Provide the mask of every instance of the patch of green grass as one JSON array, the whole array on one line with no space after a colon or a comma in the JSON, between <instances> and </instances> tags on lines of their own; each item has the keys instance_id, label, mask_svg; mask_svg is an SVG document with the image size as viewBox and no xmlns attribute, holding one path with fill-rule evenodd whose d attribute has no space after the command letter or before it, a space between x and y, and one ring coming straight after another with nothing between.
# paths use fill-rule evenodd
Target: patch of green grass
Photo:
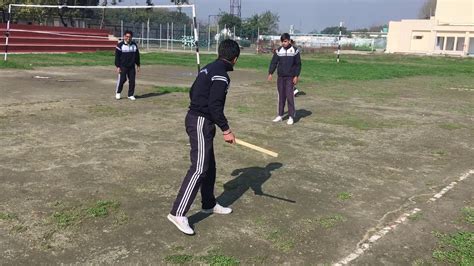
<instances>
[{"instance_id":1,"label":"patch of green grass","mask_svg":"<svg viewBox=\"0 0 474 266\"><path fill-rule=\"evenodd\" d=\"M334 215L332 216L325 217L318 219L318 221L319 225L326 229L332 228L341 223L346 221L347 219L341 215Z\"/></svg>"},{"instance_id":2,"label":"patch of green grass","mask_svg":"<svg viewBox=\"0 0 474 266\"><path fill-rule=\"evenodd\" d=\"M423 259L418 259L414 260L411 264L413 266L428 266L432 265L432 264L428 262Z\"/></svg>"},{"instance_id":3,"label":"patch of green grass","mask_svg":"<svg viewBox=\"0 0 474 266\"><path fill-rule=\"evenodd\" d=\"M289 252L293 249L295 245L294 241L290 238L285 236L282 231L278 230L274 230L268 234L266 238L271 242L274 247L281 251L285 252Z\"/></svg>"},{"instance_id":4,"label":"patch of green grass","mask_svg":"<svg viewBox=\"0 0 474 266\"><path fill-rule=\"evenodd\" d=\"M155 93L166 94L176 92L184 93L188 93L190 90L190 88L186 87L165 86L164 86L155 86L153 89Z\"/></svg>"},{"instance_id":5,"label":"patch of green grass","mask_svg":"<svg viewBox=\"0 0 474 266\"><path fill-rule=\"evenodd\" d=\"M433 251L433 257L437 260L442 263L448 263L457 265L468 266L474 265L474 232L458 232L453 234L448 235L444 234L436 234L440 242L437 250Z\"/></svg>"},{"instance_id":6,"label":"patch of green grass","mask_svg":"<svg viewBox=\"0 0 474 266\"><path fill-rule=\"evenodd\" d=\"M408 216L408 220L409 219L413 221L416 221L421 219L423 217L423 213L421 212L417 212L416 214Z\"/></svg>"},{"instance_id":7,"label":"patch of green grass","mask_svg":"<svg viewBox=\"0 0 474 266\"><path fill-rule=\"evenodd\" d=\"M227 256L220 254L216 253L212 253L204 256L201 256L199 259L207 264L212 265L223 265L221 266L228 265L239 265L240 261L237 259L231 256Z\"/></svg>"},{"instance_id":8,"label":"patch of green grass","mask_svg":"<svg viewBox=\"0 0 474 266\"><path fill-rule=\"evenodd\" d=\"M195 256L183 254L179 254L177 255L169 255L165 257L165 261L168 263L175 264L183 264L192 262Z\"/></svg>"},{"instance_id":9,"label":"patch of green grass","mask_svg":"<svg viewBox=\"0 0 474 266\"><path fill-rule=\"evenodd\" d=\"M129 220L130 219L128 215L122 210L119 210L117 213L116 217L115 215L114 224L117 225L121 225L126 224Z\"/></svg>"},{"instance_id":10,"label":"patch of green grass","mask_svg":"<svg viewBox=\"0 0 474 266\"><path fill-rule=\"evenodd\" d=\"M55 212L52 217L56 225L60 228L65 228L73 225L77 223L81 220L81 216L80 210L76 209L71 209L73 210L64 210Z\"/></svg>"},{"instance_id":11,"label":"patch of green grass","mask_svg":"<svg viewBox=\"0 0 474 266\"><path fill-rule=\"evenodd\" d=\"M17 219L17 216L15 214L3 212L0 212L0 220L12 220Z\"/></svg>"},{"instance_id":12,"label":"patch of green grass","mask_svg":"<svg viewBox=\"0 0 474 266\"><path fill-rule=\"evenodd\" d=\"M442 150L436 150L438 151L434 151L433 154L437 156L443 156L447 155L447 152Z\"/></svg>"},{"instance_id":13,"label":"patch of green grass","mask_svg":"<svg viewBox=\"0 0 474 266\"><path fill-rule=\"evenodd\" d=\"M442 129L451 130L455 130L464 128L464 126L459 124L447 123L443 124L441 124L438 126Z\"/></svg>"},{"instance_id":14,"label":"patch of green grass","mask_svg":"<svg viewBox=\"0 0 474 266\"><path fill-rule=\"evenodd\" d=\"M254 221L257 226L263 226L265 223L264 219L259 217L255 218L255 221ZM237 185L235 188L238 187Z\"/></svg>"},{"instance_id":15,"label":"patch of green grass","mask_svg":"<svg viewBox=\"0 0 474 266\"><path fill-rule=\"evenodd\" d=\"M100 200L96 202L94 206L87 209L86 211L90 216L95 217L105 217L109 215L110 210L117 210L120 205L119 203L115 201Z\"/></svg>"},{"instance_id":16,"label":"patch of green grass","mask_svg":"<svg viewBox=\"0 0 474 266\"><path fill-rule=\"evenodd\" d=\"M352 194L348 192L342 192L338 194L337 198L342 201L344 201L348 200L352 198Z\"/></svg>"},{"instance_id":17,"label":"patch of green grass","mask_svg":"<svg viewBox=\"0 0 474 266\"><path fill-rule=\"evenodd\" d=\"M237 112L240 113L249 113L253 110L251 108L244 106L237 106Z\"/></svg>"},{"instance_id":18,"label":"patch of green grass","mask_svg":"<svg viewBox=\"0 0 474 266\"><path fill-rule=\"evenodd\" d=\"M67 207L64 203L60 202L55 203L54 206L61 209L54 212L51 217L53 222L58 228L63 229L80 224L83 220L90 218L101 218L109 216L110 213L114 212L119 213L113 217L115 217L115 223L120 225L128 221L128 216L124 212L119 210L120 203L116 201L106 200L100 200L95 202L89 207L80 206L72 207Z\"/></svg>"},{"instance_id":19,"label":"patch of green grass","mask_svg":"<svg viewBox=\"0 0 474 266\"><path fill-rule=\"evenodd\" d=\"M187 264L192 263L197 264L218 265L236 265L241 264L239 260L231 256L224 255L217 251L209 251L207 255L201 256L196 256L185 254L175 254L166 256L164 260L168 263L175 264Z\"/></svg>"},{"instance_id":20,"label":"patch of green grass","mask_svg":"<svg viewBox=\"0 0 474 266\"><path fill-rule=\"evenodd\" d=\"M462 212L464 220L465 221L470 224L473 225L474 225L474 208L472 207L466 207L462 209Z\"/></svg>"}]
</instances>

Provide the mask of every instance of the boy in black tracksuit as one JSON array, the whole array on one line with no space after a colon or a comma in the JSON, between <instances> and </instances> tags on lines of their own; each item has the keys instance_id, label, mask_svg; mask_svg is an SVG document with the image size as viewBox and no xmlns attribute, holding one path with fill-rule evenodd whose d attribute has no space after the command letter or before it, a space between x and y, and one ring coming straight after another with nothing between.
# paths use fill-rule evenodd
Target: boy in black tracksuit
<instances>
[{"instance_id":1,"label":"boy in black tracksuit","mask_svg":"<svg viewBox=\"0 0 474 266\"><path fill-rule=\"evenodd\" d=\"M213 146L213 142L216 132L215 124L221 129L225 141L231 144L235 142L235 137L230 128L223 112L230 81L227 71L233 71L233 66L236 62L240 54L239 44L232 40L224 40L218 47L219 58L202 69L191 87L190 96L191 101L185 121L186 131L189 137L191 148L190 154L191 160L191 165L183 181L177 197L167 218L182 232L189 235L194 234L194 230L189 226L186 215L200 187L202 202L202 212L209 213L228 214L232 212L231 208L224 207L218 204L214 195L214 189L216 174L216 166Z\"/></svg>"},{"instance_id":2,"label":"boy in black tracksuit","mask_svg":"<svg viewBox=\"0 0 474 266\"><path fill-rule=\"evenodd\" d=\"M270 82L272 79L272 75L278 67L278 80L277 84L278 94L278 116L272 121L277 122L282 121L282 117L284 113L285 102L288 102L288 108L289 118L287 122L290 125L294 123L295 113L294 93L292 88L297 84L301 70L301 59L299 50L291 45L290 40L290 35L287 33L283 33L281 37L282 46L277 49L274 54L271 63L270 63L268 79Z\"/></svg>"},{"instance_id":3,"label":"boy in black tracksuit","mask_svg":"<svg viewBox=\"0 0 474 266\"><path fill-rule=\"evenodd\" d=\"M128 76L129 83L128 98L131 100L135 100L134 94L135 86L135 81L136 71L139 72L140 68L140 56L137 44L134 42L132 40L133 33L130 31L126 31L122 42L118 43L115 52L115 64L118 75L118 79L116 89L116 98L117 100L121 98L120 94L122 93L123 86L126 81ZM137 66L135 70L135 65Z\"/></svg>"}]
</instances>

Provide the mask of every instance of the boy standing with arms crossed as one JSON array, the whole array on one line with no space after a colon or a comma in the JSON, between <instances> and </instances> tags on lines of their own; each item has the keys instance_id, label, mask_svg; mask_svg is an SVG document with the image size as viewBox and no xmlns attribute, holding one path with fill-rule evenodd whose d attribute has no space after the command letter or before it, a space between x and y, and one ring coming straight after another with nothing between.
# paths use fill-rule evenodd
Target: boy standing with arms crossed
<instances>
[{"instance_id":1,"label":"boy standing with arms crossed","mask_svg":"<svg viewBox=\"0 0 474 266\"><path fill-rule=\"evenodd\" d=\"M278 96L278 115L272 122L279 122L283 120L283 118L285 103L288 102L288 110L289 118L287 122L288 125L293 125L296 111L295 108L295 104L293 88L297 84L301 70L301 59L299 50L291 45L291 39L288 33L282 34L280 39L282 44L274 53L269 69L268 81L271 81L273 73L277 68L278 78L277 84Z\"/></svg>"},{"instance_id":2,"label":"boy standing with arms crossed","mask_svg":"<svg viewBox=\"0 0 474 266\"><path fill-rule=\"evenodd\" d=\"M218 50L219 58L202 69L193 84L190 91L190 106L185 121L186 131L189 137L191 149L190 153L191 165L184 179L176 199L170 212L167 217L179 230L188 235L193 235L194 231L189 225L186 215L200 187L202 202L202 211L206 213L228 214L232 212L231 208L224 207L218 204L214 195L214 189L216 174L216 166L214 154L213 143L216 132L215 124L221 129L225 143L235 143L235 137L230 128L224 113L224 109L227 91L229 87L230 79L227 72L232 71L240 54L239 44L232 40L225 40L220 43Z\"/></svg>"}]
</instances>

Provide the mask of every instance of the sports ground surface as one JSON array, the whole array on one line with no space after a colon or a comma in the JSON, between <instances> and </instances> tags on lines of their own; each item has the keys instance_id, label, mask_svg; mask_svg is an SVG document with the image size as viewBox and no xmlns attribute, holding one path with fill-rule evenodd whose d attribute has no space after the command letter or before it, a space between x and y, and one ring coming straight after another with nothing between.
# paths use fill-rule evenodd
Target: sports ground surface
<instances>
[{"instance_id":1,"label":"sports ground surface","mask_svg":"<svg viewBox=\"0 0 474 266\"><path fill-rule=\"evenodd\" d=\"M392 56L346 56L338 66L331 55L303 56L303 76L299 89L305 93L297 97L297 121L293 126L271 122L276 112L276 84L266 82L266 72L269 56L243 55L231 77L232 81L227 100L226 113L236 137L280 153L278 158L269 157L239 146L226 144L218 134L215 141L218 175L215 193L222 205L231 205L235 212L225 216L200 214L199 196L189 214L197 235L187 236L179 232L166 218L189 163L189 146L183 123L188 103L187 89L192 82L196 71L191 54L144 54L142 70L137 79L137 101L114 100L115 79L112 54L99 53L95 55L67 56L11 55L9 64L0 65L0 259L3 264L95 263L246 264L309 264L404 265L455 264L472 265L474 260L474 60ZM209 62L213 56L203 56L203 62Z\"/></svg>"}]
</instances>

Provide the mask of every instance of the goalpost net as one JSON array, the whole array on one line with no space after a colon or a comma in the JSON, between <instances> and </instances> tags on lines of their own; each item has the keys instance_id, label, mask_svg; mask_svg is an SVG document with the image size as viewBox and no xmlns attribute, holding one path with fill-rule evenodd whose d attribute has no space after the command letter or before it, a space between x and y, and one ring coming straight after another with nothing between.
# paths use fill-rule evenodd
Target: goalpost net
<instances>
[{"instance_id":1,"label":"goalpost net","mask_svg":"<svg viewBox=\"0 0 474 266\"><path fill-rule=\"evenodd\" d=\"M7 61L12 45L10 44L14 36L28 32L37 36L45 36L70 38L79 37L73 33L63 32L54 32L52 27L37 27L33 30L24 28L19 24L13 24L13 18L20 22L21 11L27 13L36 10L44 10L38 13L42 24L58 26L58 24L64 24L71 29L80 29L94 28L107 29L115 38L120 40L126 30L132 30L134 34L134 40L138 43L142 50L159 49L175 50L180 49L195 49L197 68L200 69L199 40L199 31L196 16L196 9L194 4L137 6L122 6L116 5L102 6L42 5L16 4L9 4L8 9L7 20L3 30L5 34L4 49L4 61ZM109 39L108 36L86 36L92 40ZM54 22L46 23L46 16L54 18Z\"/></svg>"}]
</instances>

